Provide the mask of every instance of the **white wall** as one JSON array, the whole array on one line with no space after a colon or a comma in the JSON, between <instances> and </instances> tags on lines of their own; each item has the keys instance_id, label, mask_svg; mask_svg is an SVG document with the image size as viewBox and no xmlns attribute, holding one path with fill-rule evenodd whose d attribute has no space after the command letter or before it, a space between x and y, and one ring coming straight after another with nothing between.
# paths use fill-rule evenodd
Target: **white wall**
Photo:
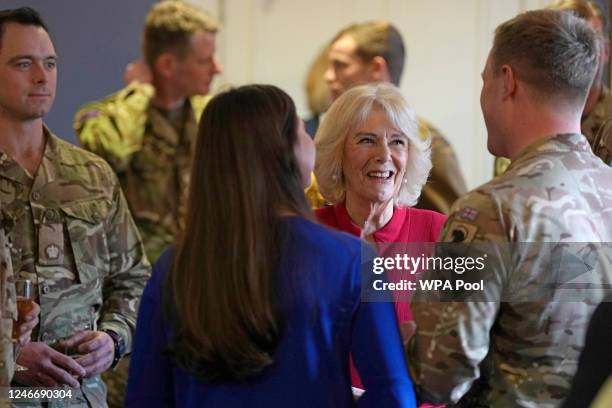
<instances>
[{"instance_id":1,"label":"white wall","mask_svg":"<svg viewBox=\"0 0 612 408\"><path fill-rule=\"evenodd\" d=\"M294 99L301 115L308 116L303 84L307 69L318 52L341 27L353 22L384 18L394 23L403 35L407 46L408 56L401 87L419 114L428 119L444 133L456 149L469 189L490 179L492 172L492 158L486 150L486 131L479 108L480 75L490 47L495 26L524 10L541 7L546 4L544 0L309 0L192 0L221 19L224 25L218 37L218 54L224 65L224 72L216 82L217 89L224 84L238 85L255 82L275 84L289 93Z\"/></svg>"}]
</instances>

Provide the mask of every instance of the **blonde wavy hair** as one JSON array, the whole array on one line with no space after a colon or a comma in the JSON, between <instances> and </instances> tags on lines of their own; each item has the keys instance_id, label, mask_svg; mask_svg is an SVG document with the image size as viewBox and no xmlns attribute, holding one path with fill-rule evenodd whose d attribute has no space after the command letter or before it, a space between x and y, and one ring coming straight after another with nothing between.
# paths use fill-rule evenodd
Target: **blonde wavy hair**
<instances>
[{"instance_id":1,"label":"blonde wavy hair","mask_svg":"<svg viewBox=\"0 0 612 408\"><path fill-rule=\"evenodd\" d=\"M342 202L347 194L343 171L345 141L348 135L366 122L373 109L381 108L393 126L402 132L408 141L408 158L400 188L394 197L394 205L409 207L415 205L432 167L430 156L430 140L422 141L419 137L416 115L398 88L388 83L381 83L354 87L344 93L333 103L323 119L315 138L317 152L315 166L315 175L318 181L320 190L325 199L332 203Z\"/></svg>"}]
</instances>

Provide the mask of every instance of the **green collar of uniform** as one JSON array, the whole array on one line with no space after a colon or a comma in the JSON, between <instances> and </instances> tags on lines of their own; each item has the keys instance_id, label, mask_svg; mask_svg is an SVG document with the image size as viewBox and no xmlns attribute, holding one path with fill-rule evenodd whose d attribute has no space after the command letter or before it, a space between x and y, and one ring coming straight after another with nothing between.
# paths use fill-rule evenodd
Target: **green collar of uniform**
<instances>
[{"instance_id":1,"label":"green collar of uniform","mask_svg":"<svg viewBox=\"0 0 612 408\"><path fill-rule=\"evenodd\" d=\"M44 130L46 138L46 145L41 168L45 163L45 170L47 173L47 180L60 179L64 179L68 180L74 178L74 167L84 165L93 161L97 156L63 140L54 134L45 126ZM45 159L48 162L44 163Z\"/></svg>"}]
</instances>

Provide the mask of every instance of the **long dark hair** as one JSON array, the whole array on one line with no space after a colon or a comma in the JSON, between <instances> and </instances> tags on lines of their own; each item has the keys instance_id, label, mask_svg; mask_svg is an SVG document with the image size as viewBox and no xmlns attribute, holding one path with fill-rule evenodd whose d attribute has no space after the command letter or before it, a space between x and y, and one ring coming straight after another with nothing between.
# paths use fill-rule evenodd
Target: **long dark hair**
<instances>
[{"instance_id":1,"label":"long dark hair","mask_svg":"<svg viewBox=\"0 0 612 408\"><path fill-rule=\"evenodd\" d=\"M273 362L273 355L284 325L277 305L276 276L282 244L281 213L290 213L310 218L312 213L302 190L302 180L294 149L297 139L297 114L291 98L279 88L268 85L250 85L227 91L214 97L205 109L200 124L191 181L188 214L184 235L179 241L173 268L169 277L172 314L176 330L168 349L181 368L207 381L243 380L259 373Z\"/></svg>"}]
</instances>

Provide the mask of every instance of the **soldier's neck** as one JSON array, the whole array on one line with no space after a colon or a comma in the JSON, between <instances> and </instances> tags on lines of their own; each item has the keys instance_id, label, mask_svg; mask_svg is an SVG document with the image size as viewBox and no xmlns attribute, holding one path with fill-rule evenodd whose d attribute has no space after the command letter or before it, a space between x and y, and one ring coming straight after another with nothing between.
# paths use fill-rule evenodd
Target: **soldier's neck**
<instances>
[{"instance_id":1,"label":"soldier's neck","mask_svg":"<svg viewBox=\"0 0 612 408\"><path fill-rule=\"evenodd\" d=\"M581 111L577 110L561 110L557 112L555 107L549 107L548 110L544 109L523 112L522 116L522 120L517 119L513 121L514 125L509 128L506 138L507 157L513 159L531 144L541 139L545 139L560 134L581 133L580 124L580 119Z\"/></svg>"},{"instance_id":2,"label":"soldier's neck","mask_svg":"<svg viewBox=\"0 0 612 408\"><path fill-rule=\"evenodd\" d=\"M154 78L153 83L155 90L155 94L151 102L155 107L168 111L174 110L178 108L184 104L186 98L182 95L178 95L175 91L174 87L167 84L165 84L161 81L156 81Z\"/></svg>"},{"instance_id":3,"label":"soldier's neck","mask_svg":"<svg viewBox=\"0 0 612 408\"><path fill-rule=\"evenodd\" d=\"M165 111L173 111L177 110L182 107L185 101L185 98L164 97L156 94L151 102L154 106Z\"/></svg>"},{"instance_id":4,"label":"soldier's neck","mask_svg":"<svg viewBox=\"0 0 612 408\"><path fill-rule=\"evenodd\" d=\"M42 119L38 119L24 122L6 121L1 118L0 123L0 150L8 155L31 175L35 175L43 157L45 145L45 139L43 131L43 123Z\"/></svg>"}]
</instances>

